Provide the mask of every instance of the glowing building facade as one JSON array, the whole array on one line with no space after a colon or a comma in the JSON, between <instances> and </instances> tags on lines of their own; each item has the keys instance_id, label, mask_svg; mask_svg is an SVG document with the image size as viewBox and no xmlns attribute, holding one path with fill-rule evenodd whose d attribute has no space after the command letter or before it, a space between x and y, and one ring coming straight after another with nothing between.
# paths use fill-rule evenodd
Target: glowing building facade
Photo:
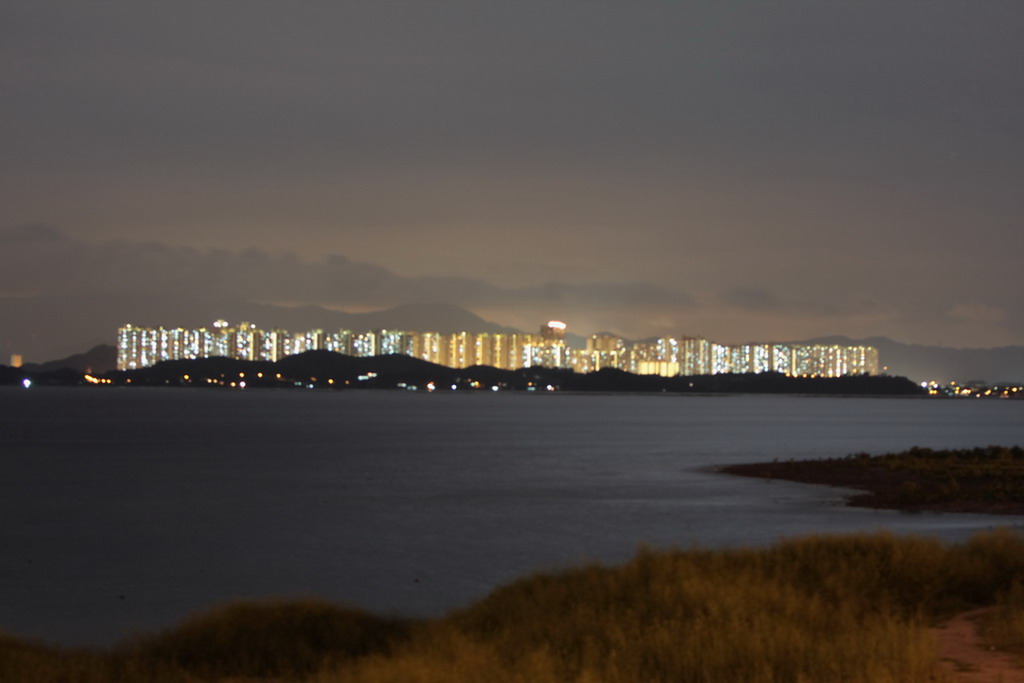
<instances>
[{"instance_id":1,"label":"glowing building facade","mask_svg":"<svg viewBox=\"0 0 1024 683\"><path fill-rule=\"evenodd\" d=\"M638 374L654 374L663 376L777 372L789 375L838 377L846 375L879 374L878 349L868 346L765 344L723 345L698 337L665 337L633 344L613 335L592 335L583 350L569 346L565 339L566 324L554 320L541 327L540 334L459 332L450 334L380 329L358 333L343 329L333 332L316 329L294 334L281 329L263 330L246 321L234 327L220 319L210 329L152 328L127 325L118 330L118 370L143 368L165 360L190 359L218 356L238 359L274 361L311 350L326 350L360 357L399 354L455 368L482 365L505 369L540 366L591 372L610 367Z\"/></svg>"}]
</instances>

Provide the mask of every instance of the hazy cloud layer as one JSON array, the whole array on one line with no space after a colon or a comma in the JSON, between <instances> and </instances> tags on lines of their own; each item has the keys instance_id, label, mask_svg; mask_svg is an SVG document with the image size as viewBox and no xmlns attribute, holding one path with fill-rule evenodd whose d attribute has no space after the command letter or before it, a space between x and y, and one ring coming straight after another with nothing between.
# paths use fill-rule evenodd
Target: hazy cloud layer
<instances>
[{"instance_id":1,"label":"hazy cloud layer","mask_svg":"<svg viewBox=\"0 0 1024 683\"><path fill-rule=\"evenodd\" d=\"M271 253L253 248L239 250L215 249L205 250L165 245L157 242L105 241L90 242L73 239L51 226L36 224L0 230L0 243L9 258L0 273L0 294L10 297L38 295L98 293L126 291L272 303L312 304L343 309L383 308L405 303L442 302L468 307L530 309L542 306L568 311L623 307L677 309L693 304L687 296L642 283L617 283L569 284L553 281L530 287L501 287L479 280L456 277L403 277L377 265L357 262L335 253L319 259L306 259L291 253Z\"/></svg>"},{"instance_id":2,"label":"hazy cloud layer","mask_svg":"<svg viewBox=\"0 0 1024 683\"><path fill-rule=\"evenodd\" d=\"M812 291L795 300L765 288L749 286L706 290L694 296L644 283L565 283L554 280L538 285L518 287L501 286L481 279L436 276L404 277L378 265L359 262L337 254L311 260L288 252L273 253L253 248L236 250L177 247L154 242L88 241L72 237L51 226L37 224L0 230L0 248L5 252L5 266L0 272L0 296L65 295L115 301L124 293L290 305L316 305L355 312L380 309L402 304L439 302L459 305L496 322L532 331L544 319L563 318L581 335L605 330L633 338L661 335L701 335L723 341L785 339L840 333L856 336L889 335L900 339L919 335L984 330L995 339L1000 335L1010 343L1014 320L996 306L967 301L928 311L905 301L878 300L863 296L815 296Z\"/></svg>"}]
</instances>

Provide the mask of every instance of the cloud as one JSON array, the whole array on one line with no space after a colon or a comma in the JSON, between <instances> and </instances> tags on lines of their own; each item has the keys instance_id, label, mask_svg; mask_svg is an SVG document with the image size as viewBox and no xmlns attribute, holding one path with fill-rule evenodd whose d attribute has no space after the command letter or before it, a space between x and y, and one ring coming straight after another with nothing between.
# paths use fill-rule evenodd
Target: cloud
<instances>
[{"instance_id":1,"label":"cloud","mask_svg":"<svg viewBox=\"0 0 1024 683\"><path fill-rule=\"evenodd\" d=\"M986 324L1003 322L1007 317L1006 312L1000 308L980 303L958 303L946 313L951 317L965 322Z\"/></svg>"},{"instance_id":2,"label":"cloud","mask_svg":"<svg viewBox=\"0 0 1024 683\"><path fill-rule=\"evenodd\" d=\"M757 284L720 282L692 293L637 280L567 282L556 279L518 285L500 285L485 278L445 275L406 276L384 266L330 253L312 259L292 252L273 252L262 248L206 249L176 246L157 241L87 240L49 225L30 224L0 230L4 266L0 271L0 296L12 298L46 295L61 297L83 296L115 308L126 294L218 302L243 302L296 306L312 305L352 312L378 310L402 304L439 303L458 305L497 323L533 330L540 320L565 319L576 333L586 334L606 330L631 338L688 334L729 342L800 338L836 334L858 337L884 335L903 340L970 346L1016 343L1023 333L1016 317L1008 313L1015 304L998 298L1003 289L994 290L993 296L964 298L955 306L935 304L934 298L897 297L867 286L847 287L826 281L815 287L787 287L774 283Z\"/></svg>"},{"instance_id":3,"label":"cloud","mask_svg":"<svg viewBox=\"0 0 1024 683\"><path fill-rule=\"evenodd\" d=\"M254 248L238 250L179 247L153 241L137 242L123 240L90 242L71 238L54 227L27 226L0 232L0 239L11 246L8 266L0 272L0 290L8 295L107 293L130 291L285 304L314 304L342 309L382 308L406 303L445 302L470 308L509 309L548 306L566 310L587 310L621 307L645 308L690 306L693 302L687 295L644 283L566 283L555 281L533 286L502 287L479 279L443 276L405 277L379 265L356 261L334 253L318 259L307 259L290 252L274 253Z\"/></svg>"},{"instance_id":4,"label":"cloud","mask_svg":"<svg viewBox=\"0 0 1024 683\"><path fill-rule=\"evenodd\" d=\"M715 299L716 303L751 314L783 316L799 315L805 317L828 318L891 318L900 316L899 309L891 303L861 292L837 292L827 290L823 287L813 293L803 292L798 296L786 294L761 286L741 286L726 289Z\"/></svg>"},{"instance_id":5,"label":"cloud","mask_svg":"<svg viewBox=\"0 0 1024 683\"><path fill-rule=\"evenodd\" d=\"M758 287L737 287L725 291L722 296L722 301L730 305L749 310L760 311L780 308L781 303L778 297L766 289Z\"/></svg>"}]
</instances>

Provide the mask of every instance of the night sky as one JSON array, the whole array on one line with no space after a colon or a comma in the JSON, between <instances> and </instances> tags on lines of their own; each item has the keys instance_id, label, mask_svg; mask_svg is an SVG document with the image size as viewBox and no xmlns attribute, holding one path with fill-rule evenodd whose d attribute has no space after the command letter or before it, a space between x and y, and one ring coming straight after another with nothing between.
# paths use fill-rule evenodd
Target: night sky
<instances>
[{"instance_id":1,"label":"night sky","mask_svg":"<svg viewBox=\"0 0 1024 683\"><path fill-rule=\"evenodd\" d=\"M550 317L564 320L579 334L608 331L631 337L698 334L725 343L795 339L834 334L960 347L1024 345L1024 4L1018 0L541 2L6 2L0 8L0 258L0 298L149 290L361 311L414 302L455 303L498 323L531 331Z\"/></svg>"}]
</instances>

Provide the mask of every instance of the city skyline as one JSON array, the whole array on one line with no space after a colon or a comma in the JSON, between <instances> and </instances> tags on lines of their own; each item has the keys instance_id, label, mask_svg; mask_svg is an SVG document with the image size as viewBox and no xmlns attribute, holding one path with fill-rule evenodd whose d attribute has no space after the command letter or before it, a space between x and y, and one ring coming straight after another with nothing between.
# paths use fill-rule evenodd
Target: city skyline
<instances>
[{"instance_id":1,"label":"city skyline","mask_svg":"<svg viewBox=\"0 0 1024 683\"><path fill-rule=\"evenodd\" d=\"M364 331L315 329L294 333L280 328L262 329L247 321L232 325L221 318L208 327L190 329L125 325L117 330L117 370L142 369L163 361L219 357L250 361L259 360L275 362L292 355L323 350L358 357L405 355L452 368L488 366L506 370L534 367L562 368L585 373L611 368L643 375L677 376L776 372L793 376L830 377L880 373L879 350L865 345L752 343L729 346L698 337L664 337L650 341L629 341L611 334L594 334L587 337L585 350L566 342L567 324L553 320L542 325L537 333L491 333L414 331L377 329Z\"/></svg>"},{"instance_id":2,"label":"city skyline","mask_svg":"<svg viewBox=\"0 0 1024 683\"><path fill-rule=\"evenodd\" d=\"M356 312L431 301L461 306L488 320L524 329L571 309L574 328L646 339L688 330L730 343L838 335L960 348L1024 345L1023 195L1024 175L1024 4L1010 3L753 2L576 3L356 2L251 3L238 0L180 6L125 2L51 4L16 0L4 4L2 64L5 200L0 210L0 319L19 321L0 327L0 351L33 353L16 336L52 337L52 319L94 318L119 305L121 319L138 318L124 298L149 296L154 319L173 319L167 296Z\"/></svg>"}]
</instances>

